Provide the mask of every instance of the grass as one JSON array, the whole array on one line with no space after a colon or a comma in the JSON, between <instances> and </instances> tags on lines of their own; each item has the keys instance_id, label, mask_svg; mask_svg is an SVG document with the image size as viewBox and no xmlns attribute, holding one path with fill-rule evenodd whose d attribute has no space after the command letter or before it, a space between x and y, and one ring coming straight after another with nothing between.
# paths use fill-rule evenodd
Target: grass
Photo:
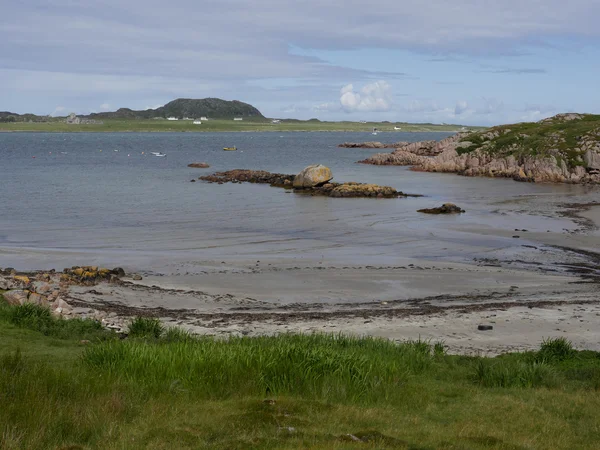
<instances>
[{"instance_id":1,"label":"grass","mask_svg":"<svg viewBox=\"0 0 600 450\"><path fill-rule=\"evenodd\" d=\"M103 121L103 125L85 124L75 125L57 121L34 123L25 122L7 123L0 123L0 131L27 131L50 132L200 132L267 131L279 132L288 131L362 131L370 133L374 127L381 131L394 132L394 128L398 123L373 122L363 123L346 121L342 122L303 121L295 120L283 121L279 124L273 124L270 120L258 119L235 122L231 120L213 120L205 121L200 125L195 125L190 121L181 120L177 121L157 120L150 119L144 120L126 120L110 119ZM460 129L461 125L413 124L401 123L402 131L409 132L437 131L444 132L454 132ZM480 127L469 127L469 129L476 130L483 129Z\"/></svg>"},{"instance_id":2,"label":"grass","mask_svg":"<svg viewBox=\"0 0 600 450\"><path fill-rule=\"evenodd\" d=\"M533 123L521 123L494 127L490 129L470 134L465 140L472 143L470 147L458 149L458 154L469 153L479 149L500 156L507 156L511 155L518 159L522 159L528 156L554 156L560 165L562 160L570 168L584 165L582 151L577 150L583 137L596 141L600 140L600 115L588 114L577 120L564 121L556 119ZM497 132L501 135L490 139L488 132Z\"/></svg>"},{"instance_id":3,"label":"grass","mask_svg":"<svg viewBox=\"0 0 600 450\"><path fill-rule=\"evenodd\" d=\"M381 339L328 335L282 335L275 337L217 339L192 336L178 329L162 329L155 321L134 320L128 339L99 339L85 346L79 342L83 335L78 328L70 328L69 335L44 336L29 319L14 322L11 317L45 316L43 312L13 313L3 305L0 326L0 449L60 449L281 448L520 449L593 449L600 440L597 412L600 406L600 353L574 351L567 340L546 340L538 351L487 358L446 355L443 344L417 341L398 344Z\"/></svg>"}]
</instances>

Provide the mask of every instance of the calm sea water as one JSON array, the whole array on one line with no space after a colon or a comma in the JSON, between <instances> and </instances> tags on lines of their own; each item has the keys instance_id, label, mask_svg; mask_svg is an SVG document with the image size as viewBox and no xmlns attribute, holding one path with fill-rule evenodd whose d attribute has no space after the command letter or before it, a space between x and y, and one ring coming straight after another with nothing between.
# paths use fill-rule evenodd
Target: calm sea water
<instances>
[{"instance_id":1,"label":"calm sea water","mask_svg":"<svg viewBox=\"0 0 600 450\"><path fill-rule=\"evenodd\" d=\"M208 261L291 260L325 260L349 263L392 263L401 257L468 259L489 249L518 245L509 239L466 232L463 228L477 226L487 228L524 228L541 231L559 231L572 224L552 216L552 205L591 194L586 187L526 184L500 179L468 178L447 174L414 173L403 167L377 167L354 163L377 151L336 148L341 142L373 140L370 133L314 133L79 133L67 134L27 133L0 133L0 265L24 268L58 267L79 263L116 264L167 272L174 266L199 265ZM315 198L292 194L265 185L189 183L191 179L214 171L242 168L294 174L315 162L330 166L337 181L374 182L426 197L391 200ZM459 216L424 216L415 210L449 201L457 203L469 212ZM439 133L380 133L375 139L386 142L440 139L448 135ZM208 161L211 169L190 169L188 162ZM222 152L223 146L238 146L238 152ZM168 154L163 159L150 155L156 150Z\"/></svg>"}]
</instances>

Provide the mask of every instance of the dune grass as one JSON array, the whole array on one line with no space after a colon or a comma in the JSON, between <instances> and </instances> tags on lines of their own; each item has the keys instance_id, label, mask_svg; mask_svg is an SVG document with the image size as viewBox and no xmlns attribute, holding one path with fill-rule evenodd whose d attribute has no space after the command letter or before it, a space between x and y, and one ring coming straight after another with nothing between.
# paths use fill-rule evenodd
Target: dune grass
<instances>
[{"instance_id":1,"label":"dune grass","mask_svg":"<svg viewBox=\"0 0 600 450\"><path fill-rule=\"evenodd\" d=\"M0 323L0 448L61 449L280 448L523 449L593 449L600 440L600 427L597 418L600 401L600 353L575 351L567 340L545 340L539 351L488 358L446 355L442 343L415 341L398 344L380 339L330 335L282 335L274 337L217 339L193 336L179 329L166 329L152 320L136 319L126 340L113 336L81 345L81 328L69 328L68 335L45 335L27 320L12 320L23 315L4 305Z\"/></svg>"}]
</instances>

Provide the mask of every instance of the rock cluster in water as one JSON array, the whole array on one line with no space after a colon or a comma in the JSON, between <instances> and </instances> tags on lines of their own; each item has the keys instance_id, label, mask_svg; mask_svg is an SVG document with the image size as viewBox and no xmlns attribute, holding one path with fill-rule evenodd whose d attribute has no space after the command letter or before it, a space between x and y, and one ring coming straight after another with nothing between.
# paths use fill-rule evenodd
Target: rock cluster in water
<instances>
[{"instance_id":1,"label":"rock cluster in water","mask_svg":"<svg viewBox=\"0 0 600 450\"><path fill-rule=\"evenodd\" d=\"M433 208L425 209L421 209L416 212L431 214L449 214L464 213L465 211L456 205L452 203L446 203L441 206Z\"/></svg>"},{"instance_id":2,"label":"rock cluster in water","mask_svg":"<svg viewBox=\"0 0 600 450\"><path fill-rule=\"evenodd\" d=\"M239 183L243 182L267 184L272 186L293 189L295 193L342 198L356 197L383 198L395 198L407 195L389 186L351 182L345 183L336 183L330 182L332 176L330 170L324 166L309 166L297 175L290 175L250 170L233 170L200 177L198 179L214 183ZM297 182L298 177L302 179L301 183Z\"/></svg>"},{"instance_id":3,"label":"rock cluster in water","mask_svg":"<svg viewBox=\"0 0 600 450\"><path fill-rule=\"evenodd\" d=\"M208 168L211 166L207 163L203 162L194 162L196 163L192 163L188 164L188 167L193 168Z\"/></svg>"},{"instance_id":4,"label":"rock cluster in water","mask_svg":"<svg viewBox=\"0 0 600 450\"><path fill-rule=\"evenodd\" d=\"M348 142L338 145L338 147L343 148L356 148L375 149L394 148L398 148L409 144L408 142L386 143L372 141L370 142L366 142L358 143Z\"/></svg>"}]
</instances>

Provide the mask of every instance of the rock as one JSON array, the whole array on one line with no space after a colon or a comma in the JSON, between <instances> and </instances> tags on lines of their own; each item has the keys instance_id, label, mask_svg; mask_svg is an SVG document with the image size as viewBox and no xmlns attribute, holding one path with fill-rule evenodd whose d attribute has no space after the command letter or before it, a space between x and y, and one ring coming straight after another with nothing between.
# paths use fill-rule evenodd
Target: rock
<instances>
[{"instance_id":1,"label":"rock","mask_svg":"<svg viewBox=\"0 0 600 450\"><path fill-rule=\"evenodd\" d=\"M0 290L7 290L12 288L12 281L7 280L6 278L0 277Z\"/></svg>"},{"instance_id":2,"label":"rock","mask_svg":"<svg viewBox=\"0 0 600 450\"><path fill-rule=\"evenodd\" d=\"M46 297L37 293L32 293L28 296L27 303L29 303L34 304L42 306L48 306L48 301Z\"/></svg>"},{"instance_id":3,"label":"rock","mask_svg":"<svg viewBox=\"0 0 600 450\"><path fill-rule=\"evenodd\" d=\"M488 331L493 330L493 326L491 325L478 325L478 330L481 331Z\"/></svg>"},{"instance_id":4,"label":"rock","mask_svg":"<svg viewBox=\"0 0 600 450\"><path fill-rule=\"evenodd\" d=\"M401 142L386 144L379 142L375 142L368 142L356 143L348 142L338 145L338 147L343 148L361 148L374 149L393 148L397 148L405 146L409 144L408 142Z\"/></svg>"},{"instance_id":5,"label":"rock","mask_svg":"<svg viewBox=\"0 0 600 450\"><path fill-rule=\"evenodd\" d=\"M427 209L421 209L416 212L431 214L447 214L464 213L465 211L456 205L452 203L446 203L439 207Z\"/></svg>"},{"instance_id":6,"label":"rock","mask_svg":"<svg viewBox=\"0 0 600 450\"><path fill-rule=\"evenodd\" d=\"M25 286L31 283L30 277L24 276L15 275L14 277L13 275L13 280L21 285Z\"/></svg>"},{"instance_id":7,"label":"rock","mask_svg":"<svg viewBox=\"0 0 600 450\"><path fill-rule=\"evenodd\" d=\"M118 276L125 276L125 272L123 268L118 267L113 269L112 269L111 273Z\"/></svg>"},{"instance_id":8,"label":"rock","mask_svg":"<svg viewBox=\"0 0 600 450\"><path fill-rule=\"evenodd\" d=\"M29 293L29 291L23 290L12 290L6 292L2 294L5 300L11 305L15 306L22 305L27 302Z\"/></svg>"},{"instance_id":9,"label":"rock","mask_svg":"<svg viewBox=\"0 0 600 450\"><path fill-rule=\"evenodd\" d=\"M51 309L52 309L54 314L58 316L63 315L71 315L72 313L72 307L65 301L61 298L59 298L51 305Z\"/></svg>"},{"instance_id":10,"label":"rock","mask_svg":"<svg viewBox=\"0 0 600 450\"><path fill-rule=\"evenodd\" d=\"M142 276L138 274L134 274L132 277L132 280L136 281L140 281L142 280Z\"/></svg>"},{"instance_id":11,"label":"rock","mask_svg":"<svg viewBox=\"0 0 600 450\"><path fill-rule=\"evenodd\" d=\"M43 282L34 282L33 285L33 289L36 293L41 294L45 294L52 290L52 288L49 283Z\"/></svg>"},{"instance_id":12,"label":"rock","mask_svg":"<svg viewBox=\"0 0 600 450\"><path fill-rule=\"evenodd\" d=\"M208 168L211 166L205 162L194 162L196 163L192 163L188 164L188 167L193 168Z\"/></svg>"},{"instance_id":13,"label":"rock","mask_svg":"<svg viewBox=\"0 0 600 450\"><path fill-rule=\"evenodd\" d=\"M314 196L346 197L395 198L406 195L389 186L382 186L354 182L342 183L326 182L320 186L300 188L294 192ZM289 190L297 176L280 174L274 174L263 171L239 170L233 170L226 172L221 172L199 178L212 183L237 182L264 183L269 184L274 187L281 187Z\"/></svg>"},{"instance_id":14,"label":"rock","mask_svg":"<svg viewBox=\"0 0 600 450\"><path fill-rule=\"evenodd\" d=\"M294 178L293 185L294 188L308 188L317 187L327 183L333 178L331 170L327 167L319 164L320 165L312 165L305 168Z\"/></svg>"},{"instance_id":15,"label":"rock","mask_svg":"<svg viewBox=\"0 0 600 450\"><path fill-rule=\"evenodd\" d=\"M600 153L593 151L591 149L587 150L583 158L587 168L590 169L600 170Z\"/></svg>"}]
</instances>

